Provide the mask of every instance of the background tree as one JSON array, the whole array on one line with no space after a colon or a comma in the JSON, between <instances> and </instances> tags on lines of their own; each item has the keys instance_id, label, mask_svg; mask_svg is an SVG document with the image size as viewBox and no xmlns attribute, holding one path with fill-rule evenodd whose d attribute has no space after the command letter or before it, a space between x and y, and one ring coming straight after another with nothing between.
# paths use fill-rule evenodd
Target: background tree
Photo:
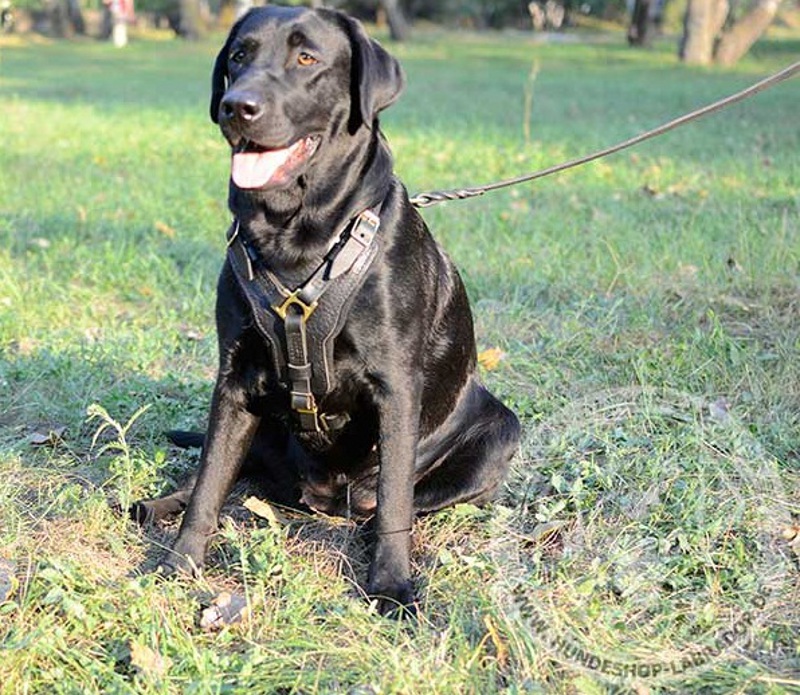
<instances>
[{"instance_id":1,"label":"background tree","mask_svg":"<svg viewBox=\"0 0 800 695\"><path fill-rule=\"evenodd\" d=\"M721 36L715 55L717 62L724 65L729 65L734 63L745 54L767 29L773 20L781 4L781 0L757 0L748 12Z\"/></svg>"},{"instance_id":2,"label":"background tree","mask_svg":"<svg viewBox=\"0 0 800 695\"><path fill-rule=\"evenodd\" d=\"M630 45L635 46L648 45L656 34L660 32L663 19L663 10L667 0L635 0L628 27L627 38Z\"/></svg>"},{"instance_id":3,"label":"background tree","mask_svg":"<svg viewBox=\"0 0 800 695\"><path fill-rule=\"evenodd\" d=\"M178 4L179 14L177 33L184 38L192 40L196 40L200 38L206 33L207 29L201 0L179 0Z\"/></svg>"},{"instance_id":4,"label":"background tree","mask_svg":"<svg viewBox=\"0 0 800 695\"><path fill-rule=\"evenodd\" d=\"M410 26L399 4L398 0L380 0L379 5L386 15L387 22L389 27L391 38L398 41L406 40L410 34Z\"/></svg>"},{"instance_id":5,"label":"background tree","mask_svg":"<svg viewBox=\"0 0 800 695\"><path fill-rule=\"evenodd\" d=\"M714 62L725 65L732 65L747 52L756 40L761 37L773 20L782 0L754 0L742 16L734 19L728 0L689 0L684 18L684 31L678 54L684 62L695 64L707 64Z\"/></svg>"},{"instance_id":6,"label":"background tree","mask_svg":"<svg viewBox=\"0 0 800 695\"><path fill-rule=\"evenodd\" d=\"M68 38L76 34L85 34L86 28L81 8L77 0L48 0L45 4L45 8L49 18L51 27L51 31L53 35L59 38Z\"/></svg>"}]
</instances>

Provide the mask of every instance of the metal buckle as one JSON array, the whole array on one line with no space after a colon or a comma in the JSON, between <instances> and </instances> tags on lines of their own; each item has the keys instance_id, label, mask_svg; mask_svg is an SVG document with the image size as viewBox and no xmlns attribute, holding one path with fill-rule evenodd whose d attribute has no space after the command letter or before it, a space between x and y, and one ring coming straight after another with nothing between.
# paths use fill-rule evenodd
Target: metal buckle
<instances>
[{"instance_id":1,"label":"metal buckle","mask_svg":"<svg viewBox=\"0 0 800 695\"><path fill-rule=\"evenodd\" d=\"M358 221L351 234L351 238L355 239L365 247L367 246L372 237L377 231L380 225L380 218L370 210L366 210L357 217ZM370 232L368 233L359 230L362 223L370 228Z\"/></svg>"},{"instance_id":2,"label":"metal buckle","mask_svg":"<svg viewBox=\"0 0 800 695\"><path fill-rule=\"evenodd\" d=\"M299 395L306 397L306 408L292 407L300 420L302 426L308 431L319 432L326 428L319 426L322 420L319 416L318 409L312 394L298 394L292 391L292 396Z\"/></svg>"},{"instance_id":3,"label":"metal buckle","mask_svg":"<svg viewBox=\"0 0 800 695\"><path fill-rule=\"evenodd\" d=\"M291 408L297 412L302 412L308 414L316 414L318 410L313 394L305 392L291 391L290 393L293 403ZM294 401L295 397L304 400L304 407L298 407L294 405Z\"/></svg>"},{"instance_id":4,"label":"metal buckle","mask_svg":"<svg viewBox=\"0 0 800 695\"><path fill-rule=\"evenodd\" d=\"M361 213L359 217L361 218L377 230L380 224L380 217L371 210L367 209Z\"/></svg>"},{"instance_id":5,"label":"metal buckle","mask_svg":"<svg viewBox=\"0 0 800 695\"><path fill-rule=\"evenodd\" d=\"M312 394L302 394L293 391L290 395L305 397L307 408L293 407L293 411L297 414L303 424L304 417L310 418L310 423L314 423L312 428L305 425L309 431L329 433L333 430L328 420L335 420L341 416L331 416L319 413L319 409Z\"/></svg>"},{"instance_id":6,"label":"metal buckle","mask_svg":"<svg viewBox=\"0 0 800 695\"><path fill-rule=\"evenodd\" d=\"M287 316L289 308L294 305L298 306L302 313L304 321L307 321L316 308L318 303L316 301L309 305L304 302L299 296L300 290L296 290L288 295L282 303L278 305L273 305L273 309L278 316L284 321Z\"/></svg>"}]
</instances>

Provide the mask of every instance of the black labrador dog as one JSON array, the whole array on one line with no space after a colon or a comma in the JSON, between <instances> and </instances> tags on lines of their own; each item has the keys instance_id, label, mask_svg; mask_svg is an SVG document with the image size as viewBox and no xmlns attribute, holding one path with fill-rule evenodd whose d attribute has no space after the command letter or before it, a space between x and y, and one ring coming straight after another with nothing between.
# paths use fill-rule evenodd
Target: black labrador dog
<instances>
[{"instance_id":1,"label":"black labrador dog","mask_svg":"<svg viewBox=\"0 0 800 695\"><path fill-rule=\"evenodd\" d=\"M172 433L176 444L203 446L199 470L184 487L167 497L139 502L130 510L133 518L154 520L186 510L177 541L162 563L162 572L199 571L226 496L239 475L258 475L274 502L371 520L375 546L366 589L382 613L414 607L409 554L413 516L462 502L484 503L494 496L518 447L520 429L517 417L484 388L477 375L473 324L465 291L455 267L435 242L392 170L392 157L378 125L378 113L396 100L405 82L399 64L352 19L338 11L270 6L252 10L236 23L215 62L210 112L233 150L228 204L234 217L217 292L216 317L219 347L219 369L206 434Z\"/></svg>"}]
</instances>

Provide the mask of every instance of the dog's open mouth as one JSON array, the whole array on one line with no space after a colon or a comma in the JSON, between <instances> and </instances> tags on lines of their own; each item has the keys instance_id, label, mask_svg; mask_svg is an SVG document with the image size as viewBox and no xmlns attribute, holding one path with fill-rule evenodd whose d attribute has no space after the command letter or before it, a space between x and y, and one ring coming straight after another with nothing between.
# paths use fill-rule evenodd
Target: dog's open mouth
<instances>
[{"instance_id":1,"label":"dog's open mouth","mask_svg":"<svg viewBox=\"0 0 800 695\"><path fill-rule=\"evenodd\" d=\"M307 136L284 148L268 149L243 139L235 148L232 155L231 176L236 186L243 189L257 189L285 184L298 167L310 159L316 150L319 142L319 136Z\"/></svg>"}]
</instances>

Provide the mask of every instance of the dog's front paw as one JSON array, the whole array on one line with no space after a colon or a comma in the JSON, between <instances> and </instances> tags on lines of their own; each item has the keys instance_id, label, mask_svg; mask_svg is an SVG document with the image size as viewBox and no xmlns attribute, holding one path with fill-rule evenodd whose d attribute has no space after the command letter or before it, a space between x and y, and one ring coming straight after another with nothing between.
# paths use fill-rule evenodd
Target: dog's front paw
<instances>
[{"instance_id":1,"label":"dog's front paw","mask_svg":"<svg viewBox=\"0 0 800 695\"><path fill-rule=\"evenodd\" d=\"M197 578L202 575L202 568L204 556L204 550L197 547L191 548L184 547L179 541L174 548L166 553L161 560L160 564L156 567L155 572L157 575L166 579L180 575L186 575Z\"/></svg>"},{"instance_id":2,"label":"dog's front paw","mask_svg":"<svg viewBox=\"0 0 800 695\"><path fill-rule=\"evenodd\" d=\"M164 557L154 571L157 576L164 579L169 579L183 575L198 578L202 575L202 568L197 565L191 558L182 558L171 553Z\"/></svg>"},{"instance_id":3,"label":"dog's front paw","mask_svg":"<svg viewBox=\"0 0 800 695\"><path fill-rule=\"evenodd\" d=\"M417 601L414 583L410 580L398 581L384 585L373 582L367 587L367 593L370 600L375 602L376 609L380 615L399 619L416 617L417 611Z\"/></svg>"}]
</instances>

